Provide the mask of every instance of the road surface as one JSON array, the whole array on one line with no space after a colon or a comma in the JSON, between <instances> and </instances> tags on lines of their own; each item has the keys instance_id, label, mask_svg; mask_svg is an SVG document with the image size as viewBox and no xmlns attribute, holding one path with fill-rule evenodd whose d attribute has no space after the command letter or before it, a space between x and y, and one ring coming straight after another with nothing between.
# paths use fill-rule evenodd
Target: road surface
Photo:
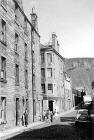
<instances>
[{"instance_id":1,"label":"road surface","mask_svg":"<svg viewBox=\"0 0 94 140\"><path fill-rule=\"evenodd\" d=\"M75 116L75 112L71 112L73 113L70 113L62 117L62 116L56 120L55 119L53 123L48 123L44 126L39 126L33 130L28 131L21 134L17 136L10 139L11 140L94 140L93 133L94 130L93 130L92 126L91 126L87 124L84 125L82 124L78 126L75 126L75 122L74 120Z\"/></svg>"}]
</instances>

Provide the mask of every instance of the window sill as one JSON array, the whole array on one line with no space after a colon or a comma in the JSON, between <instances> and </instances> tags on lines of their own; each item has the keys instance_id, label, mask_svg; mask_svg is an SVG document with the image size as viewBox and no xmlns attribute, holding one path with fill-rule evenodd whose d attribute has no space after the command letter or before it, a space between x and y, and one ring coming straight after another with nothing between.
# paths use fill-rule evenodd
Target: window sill
<instances>
[{"instance_id":1,"label":"window sill","mask_svg":"<svg viewBox=\"0 0 94 140\"><path fill-rule=\"evenodd\" d=\"M1 40L0 41L4 46L8 46L5 44L7 43Z\"/></svg>"},{"instance_id":2,"label":"window sill","mask_svg":"<svg viewBox=\"0 0 94 140\"><path fill-rule=\"evenodd\" d=\"M15 83L15 86L19 86L19 83Z\"/></svg>"},{"instance_id":3,"label":"window sill","mask_svg":"<svg viewBox=\"0 0 94 140\"><path fill-rule=\"evenodd\" d=\"M52 79L54 77L50 76L52 77L47 77L47 79Z\"/></svg>"},{"instance_id":4,"label":"window sill","mask_svg":"<svg viewBox=\"0 0 94 140\"><path fill-rule=\"evenodd\" d=\"M5 79L0 79L0 82L7 83L7 80Z\"/></svg>"},{"instance_id":5,"label":"window sill","mask_svg":"<svg viewBox=\"0 0 94 140\"><path fill-rule=\"evenodd\" d=\"M48 66L51 66L52 65L52 61L51 63L48 63Z\"/></svg>"}]
</instances>

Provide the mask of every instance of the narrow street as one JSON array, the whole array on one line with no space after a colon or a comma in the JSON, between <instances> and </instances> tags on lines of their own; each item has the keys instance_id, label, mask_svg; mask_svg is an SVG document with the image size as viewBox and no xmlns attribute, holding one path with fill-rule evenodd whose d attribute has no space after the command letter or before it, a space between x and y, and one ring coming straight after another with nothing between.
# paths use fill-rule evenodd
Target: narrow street
<instances>
[{"instance_id":1,"label":"narrow street","mask_svg":"<svg viewBox=\"0 0 94 140\"><path fill-rule=\"evenodd\" d=\"M82 124L78 126L75 126L75 113L73 110L73 112L62 117L62 116L59 118L53 121L55 122L51 123L47 123L47 125L45 126L40 126L36 128L33 130L28 131L21 134L10 139L11 140L28 140L26 139L30 140L32 139L33 140L62 140L60 139L65 140L93 140L93 130L92 126L91 126L87 124L84 125Z\"/></svg>"}]
</instances>

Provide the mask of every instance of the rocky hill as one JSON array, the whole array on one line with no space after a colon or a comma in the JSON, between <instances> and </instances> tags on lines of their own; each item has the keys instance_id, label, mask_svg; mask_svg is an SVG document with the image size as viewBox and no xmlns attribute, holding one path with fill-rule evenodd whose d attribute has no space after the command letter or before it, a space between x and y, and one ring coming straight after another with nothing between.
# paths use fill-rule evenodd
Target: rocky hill
<instances>
[{"instance_id":1,"label":"rocky hill","mask_svg":"<svg viewBox=\"0 0 94 140\"><path fill-rule=\"evenodd\" d=\"M91 94L93 92L91 86L91 84L94 79L94 58L73 58L69 59L65 59L65 69L67 73L68 73L72 80L72 84L73 88L84 87L85 87L86 90L88 94Z\"/></svg>"}]
</instances>

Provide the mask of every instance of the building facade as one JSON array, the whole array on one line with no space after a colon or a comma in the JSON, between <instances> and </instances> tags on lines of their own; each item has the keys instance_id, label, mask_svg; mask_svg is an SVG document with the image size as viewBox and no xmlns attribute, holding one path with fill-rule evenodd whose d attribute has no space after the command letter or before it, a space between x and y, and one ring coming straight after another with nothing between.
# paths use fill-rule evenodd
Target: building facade
<instances>
[{"instance_id":1,"label":"building facade","mask_svg":"<svg viewBox=\"0 0 94 140\"><path fill-rule=\"evenodd\" d=\"M43 96L42 98L41 82L41 62L40 47L40 35L38 33L38 29L37 16L33 9L32 8L31 20L32 26L33 24L34 30L32 27L32 76L33 74L32 79L32 86L33 102L33 121L37 121L41 119L42 115L42 102Z\"/></svg>"},{"instance_id":2,"label":"building facade","mask_svg":"<svg viewBox=\"0 0 94 140\"><path fill-rule=\"evenodd\" d=\"M84 102L83 97L84 96L86 95L86 92L84 87L77 87L74 89L72 89L73 95L74 93L75 106L77 106L82 105L80 104Z\"/></svg>"},{"instance_id":3,"label":"building facade","mask_svg":"<svg viewBox=\"0 0 94 140\"><path fill-rule=\"evenodd\" d=\"M51 42L47 45L43 45L39 46L41 47L41 84L43 96L43 110L47 110L49 107L49 110L54 111L56 109L57 112L59 113L63 111L64 109L64 74L63 76L64 68L64 59L59 53L59 45L57 39L57 37L55 33L53 33L51 38Z\"/></svg>"},{"instance_id":4,"label":"building facade","mask_svg":"<svg viewBox=\"0 0 94 140\"><path fill-rule=\"evenodd\" d=\"M32 52L33 52L32 48L32 43L33 39L31 38L34 38L34 46L35 48L39 48L39 37L40 39L38 32L34 26L31 23L26 16L23 10L22 1L20 0L0 0L0 129L7 128L11 128L17 126L22 125L22 120L21 120L23 113L24 113L26 109L28 113L28 124L33 122L34 120L34 114L33 116L34 110L34 106L33 108L34 102L34 95L32 85L32 74L33 70L32 65ZM41 91L38 89L42 87L37 87L36 94L40 94ZM40 66L39 61L34 65L38 65L39 66L35 66L38 67ZM37 79L37 83L40 84L39 77ZM37 54L38 58L35 59L39 60L40 55L39 57L37 52ZM40 105L38 109L41 109ZM32 33L33 30L33 35Z\"/></svg>"},{"instance_id":5,"label":"building facade","mask_svg":"<svg viewBox=\"0 0 94 140\"><path fill-rule=\"evenodd\" d=\"M71 79L65 71L64 73L64 86L65 100L65 111L70 110L73 106L74 108L75 103L74 98L74 94L72 94L72 83Z\"/></svg>"}]
</instances>

